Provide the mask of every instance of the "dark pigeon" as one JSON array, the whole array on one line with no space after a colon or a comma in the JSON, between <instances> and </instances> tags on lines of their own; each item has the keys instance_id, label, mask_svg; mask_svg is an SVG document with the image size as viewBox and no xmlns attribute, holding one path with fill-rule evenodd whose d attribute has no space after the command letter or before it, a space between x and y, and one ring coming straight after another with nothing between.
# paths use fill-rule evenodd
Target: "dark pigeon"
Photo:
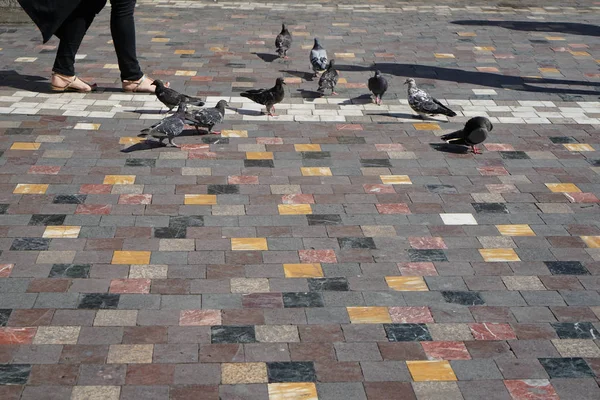
<instances>
[{"instance_id":1,"label":"dark pigeon","mask_svg":"<svg viewBox=\"0 0 600 400\"><path fill-rule=\"evenodd\" d=\"M287 52L290 48L293 41L291 33L286 28L285 24L282 24L282 29L276 38L275 43L276 48L279 56L281 58L287 59Z\"/></svg>"},{"instance_id":2,"label":"dark pigeon","mask_svg":"<svg viewBox=\"0 0 600 400\"><path fill-rule=\"evenodd\" d=\"M170 146L174 147L178 147L173 141L173 137L180 135L184 129L185 125L185 116L187 105L185 102L181 102L178 107L177 111L172 115L165 118L148 128L142 130L138 137L144 137L151 136L158 139L161 145L166 138Z\"/></svg>"},{"instance_id":3,"label":"dark pigeon","mask_svg":"<svg viewBox=\"0 0 600 400\"><path fill-rule=\"evenodd\" d=\"M481 154L475 146L485 141L489 133L493 130L493 125L489 119L485 117L474 117L467 121L463 129L452 133L441 136L441 139L451 144L471 146L472 150L474 154Z\"/></svg>"},{"instance_id":4,"label":"dark pigeon","mask_svg":"<svg viewBox=\"0 0 600 400\"><path fill-rule=\"evenodd\" d=\"M253 101L259 104L265 105L268 115L273 116L275 115L271 112L275 110L274 105L279 103L284 99L285 93L283 86L285 83L283 78L277 78L275 86L269 89L258 89L250 90L240 93L240 96L248 98Z\"/></svg>"},{"instance_id":5,"label":"dark pigeon","mask_svg":"<svg viewBox=\"0 0 600 400\"><path fill-rule=\"evenodd\" d=\"M173 89L165 87L162 81L155 79L152 85L156 86L155 94L159 101L161 101L164 105L168 107L169 112L176 107L182 102L195 106L203 106L205 103L201 99L185 95L180 93Z\"/></svg>"},{"instance_id":6,"label":"dark pigeon","mask_svg":"<svg viewBox=\"0 0 600 400\"><path fill-rule=\"evenodd\" d=\"M405 82L408 87L408 101L411 108L422 118L426 115L432 115L430 116L441 114L451 117L458 115L453 111L434 98L425 91L417 87L414 79L408 78Z\"/></svg>"},{"instance_id":7,"label":"dark pigeon","mask_svg":"<svg viewBox=\"0 0 600 400\"><path fill-rule=\"evenodd\" d=\"M375 75L368 80L368 86L369 90L373 93L374 97L375 104L380 105L382 104L382 97L386 92L388 88L388 83L386 79L381 74L379 70L375 70Z\"/></svg>"},{"instance_id":8,"label":"dark pigeon","mask_svg":"<svg viewBox=\"0 0 600 400\"><path fill-rule=\"evenodd\" d=\"M185 114L185 118L195 126L197 131L199 127L208 128L208 133L217 134L221 133L218 131L212 131L212 129L215 125L223 122L225 113L225 108L229 104L224 100L220 100L214 108L206 108L198 110Z\"/></svg>"},{"instance_id":9,"label":"dark pigeon","mask_svg":"<svg viewBox=\"0 0 600 400\"><path fill-rule=\"evenodd\" d=\"M318 92L323 93L327 89L331 89L333 95L338 95L335 91L335 87L339 79L339 75L338 71L334 67L335 61L333 58L329 63L327 70L323 73L319 81Z\"/></svg>"},{"instance_id":10,"label":"dark pigeon","mask_svg":"<svg viewBox=\"0 0 600 400\"><path fill-rule=\"evenodd\" d=\"M328 66L328 59L326 50L321 46L318 39L314 37L314 45L310 52L310 56L309 57L312 68L314 72L314 76L317 76L317 74L326 70Z\"/></svg>"}]
</instances>

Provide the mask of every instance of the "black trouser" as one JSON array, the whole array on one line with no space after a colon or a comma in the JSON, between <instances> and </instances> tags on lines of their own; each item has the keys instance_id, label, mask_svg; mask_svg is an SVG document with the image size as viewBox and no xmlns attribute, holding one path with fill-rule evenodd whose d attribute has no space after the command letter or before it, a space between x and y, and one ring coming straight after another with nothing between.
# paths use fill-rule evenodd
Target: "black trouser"
<instances>
[{"instance_id":1,"label":"black trouser","mask_svg":"<svg viewBox=\"0 0 600 400\"><path fill-rule=\"evenodd\" d=\"M136 48L134 14L136 0L111 0L111 18L110 27L122 80L139 80L143 75L136 56ZM54 72L69 76L75 75L74 65L77 52L84 37L96 14L104 7L106 0L83 0L78 7L63 23L55 34L60 40L53 69Z\"/></svg>"}]
</instances>

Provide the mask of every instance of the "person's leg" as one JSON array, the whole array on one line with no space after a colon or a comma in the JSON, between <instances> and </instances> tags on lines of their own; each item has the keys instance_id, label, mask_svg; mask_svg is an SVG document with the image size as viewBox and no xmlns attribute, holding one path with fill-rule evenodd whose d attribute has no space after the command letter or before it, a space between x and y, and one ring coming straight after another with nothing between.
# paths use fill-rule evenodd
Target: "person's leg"
<instances>
[{"instance_id":1,"label":"person's leg","mask_svg":"<svg viewBox=\"0 0 600 400\"><path fill-rule=\"evenodd\" d=\"M137 59L134 14L136 0L111 0L111 18L110 27L122 80L133 81L139 80L143 75Z\"/></svg>"}]
</instances>

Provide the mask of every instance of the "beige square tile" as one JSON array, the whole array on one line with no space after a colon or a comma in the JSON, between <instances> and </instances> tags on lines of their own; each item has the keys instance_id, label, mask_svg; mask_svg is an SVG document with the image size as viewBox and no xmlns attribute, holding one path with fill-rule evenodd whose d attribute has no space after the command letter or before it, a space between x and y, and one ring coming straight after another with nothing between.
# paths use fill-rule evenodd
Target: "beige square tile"
<instances>
[{"instance_id":1,"label":"beige square tile","mask_svg":"<svg viewBox=\"0 0 600 400\"><path fill-rule=\"evenodd\" d=\"M427 326L432 337L433 341L470 341L474 340L473 336L469 327L467 324L455 323L435 323L433 324L428 324Z\"/></svg>"},{"instance_id":2,"label":"beige square tile","mask_svg":"<svg viewBox=\"0 0 600 400\"><path fill-rule=\"evenodd\" d=\"M159 239L159 251L175 251L190 252L195 251L195 239Z\"/></svg>"},{"instance_id":3,"label":"beige square tile","mask_svg":"<svg viewBox=\"0 0 600 400\"><path fill-rule=\"evenodd\" d=\"M74 386L72 392L70 400L119 400L120 396L120 386Z\"/></svg>"},{"instance_id":4,"label":"beige square tile","mask_svg":"<svg viewBox=\"0 0 600 400\"><path fill-rule=\"evenodd\" d=\"M256 340L259 342L279 342L283 343L290 342L300 342L297 326L293 325L256 325L255 329L256 333Z\"/></svg>"},{"instance_id":5,"label":"beige square tile","mask_svg":"<svg viewBox=\"0 0 600 400\"><path fill-rule=\"evenodd\" d=\"M136 326L138 311L136 310L98 310L95 317L94 322L94 326Z\"/></svg>"},{"instance_id":6,"label":"beige square tile","mask_svg":"<svg viewBox=\"0 0 600 400\"><path fill-rule=\"evenodd\" d=\"M32 343L38 345L47 344L77 344L77 342L81 328L78 326L39 326L36 333Z\"/></svg>"},{"instance_id":7,"label":"beige square tile","mask_svg":"<svg viewBox=\"0 0 600 400\"><path fill-rule=\"evenodd\" d=\"M269 283L268 279L264 278L231 278L230 282L231 288L231 293L264 293L270 291Z\"/></svg>"},{"instance_id":8,"label":"beige square tile","mask_svg":"<svg viewBox=\"0 0 600 400\"><path fill-rule=\"evenodd\" d=\"M551 341L562 357L572 357L595 358L600 358L600 349L593 340L575 339L554 339Z\"/></svg>"},{"instance_id":9,"label":"beige square tile","mask_svg":"<svg viewBox=\"0 0 600 400\"><path fill-rule=\"evenodd\" d=\"M68 264L72 263L76 255L76 251L40 251L36 260L36 264Z\"/></svg>"},{"instance_id":10,"label":"beige square tile","mask_svg":"<svg viewBox=\"0 0 600 400\"><path fill-rule=\"evenodd\" d=\"M266 363L260 362L253 363L225 363L221 364L221 368L222 384L243 384L264 383L268 382Z\"/></svg>"},{"instance_id":11,"label":"beige square tile","mask_svg":"<svg viewBox=\"0 0 600 400\"><path fill-rule=\"evenodd\" d=\"M152 279L167 279L168 267L167 265L131 265L130 268L128 277L131 279L141 278Z\"/></svg>"},{"instance_id":12,"label":"beige square tile","mask_svg":"<svg viewBox=\"0 0 600 400\"><path fill-rule=\"evenodd\" d=\"M134 345L114 344L115 345L110 345L108 354L107 363L124 364L147 363L152 363L153 349L153 344L138 344Z\"/></svg>"},{"instance_id":13,"label":"beige square tile","mask_svg":"<svg viewBox=\"0 0 600 400\"><path fill-rule=\"evenodd\" d=\"M365 225L362 225L361 228L364 236L369 237L396 237L397 235L394 227L390 225L391 226L381 225L373 225L369 226Z\"/></svg>"},{"instance_id":14,"label":"beige square tile","mask_svg":"<svg viewBox=\"0 0 600 400\"><path fill-rule=\"evenodd\" d=\"M248 137L248 132L245 130L222 130L221 132L221 136L224 137Z\"/></svg>"},{"instance_id":15,"label":"beige square tile","mask_svg":"<svg viewBox=\"0 0 600 400\"><path fill-rule=\"evenodd\" d=\"M522 291L531 290L546 290L546 288L537 276L506 276L501 278L505 285L508 290Z\"/></svg>"}]
</instances>

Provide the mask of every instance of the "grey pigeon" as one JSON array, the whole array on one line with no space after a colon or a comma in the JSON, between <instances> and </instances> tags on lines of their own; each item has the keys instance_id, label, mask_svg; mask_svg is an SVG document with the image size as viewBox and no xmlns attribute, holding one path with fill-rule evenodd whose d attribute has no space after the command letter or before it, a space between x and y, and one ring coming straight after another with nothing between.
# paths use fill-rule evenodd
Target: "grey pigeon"
<instances>
[{"instance_id":1,"label":"grey pigeon","mask_svg":"<svg viewBox=\"0 0 600 400\"><path fill-rule=\"evenodd\" d=\"M152 85L156 86L155 94L159 101L169 108L169 112L174 108L178 106L181 102L185 102L190 105L198 106L202 106L205 104L203 100L193 97L182 94L173 89L165 87L161 80L155 79Z\"/></svg>"},{"instance_id":2,"label":"grey pigeon","mask_svg":"<svg viewBox=\"0 0 600 400\"><path fill-rule=\"evenodd\" d=\"M326 70L328 65L328 59L326 50L321 46L318 39L314 37L314 45L310 52L310 56L309 57L312 68L314 72L314 76L317 76L319 72L322 72Z\"/></svg>"},{"instance_id":3,"label":"grey pigeon","mask_svg":"<svg viewBox=\"0 0 600 400\"><path fill-rule=\"evenodd\" d=\"M185 116L187 105L185 102L181 102L178 107L177 111L172 115L165 118L148 128L143 129L140 134L136 135L139 137L144 137L151 136L158 139L162 145L164 139L167 139L170 146L174 147L178 147L173 141L173 137L180 135L184 129L185 125Z\"/></svg>"},{"instance_id":4,"label":"grey pigeon","mask_svg":"<svg viewBox=\"0 0 600 400\"><path fill-rule=\"evenodd\" d=\"M217 134L221 133L218 131L212 131L212 128L217 124L222 123L224 119L225 109L228 105L227 101L221 99L214 108L206 108L194 111L190 113L185 113L185 119L191 122L196 128L197 131L199 127L208 128L208 133Z\"/></svg>"},{"instance_id":5,"label":"grey pigeon","mask_svg":"<svg viewBox=\"0 0 600 400\"><path fill-rule=\"evenodd\" d=\"M474 117L467 121L463 129L452 133L441 136L441 139L449 143L453 144L471 146L472 150L474 154L481 154L475 146L483 142L487 139L488 133L492 131L493 125L489 119L485 117Z\"/></svg>"},{"instance_id":6,"label":"grey pigeon","mask_svg":"<svg viewBox=\"0 0 600 400\"><path fill-rule=\"evenodd\" d=\"M422 118L426 115L432 115L442 114L451 117L458 115L453 111L434 98L425 91L417 87L414 79L408 78L405 82L408 87L408 101L411 108Z\"/></svg>"},{"instance_id":7,"label":"grey pigeon","mask_svg":"<svg viewBox=\"0 0 600 400\"><path fill-rule=\"evenodd\" d=\"M293 41L291 33L286 28L285 24L282 24L282 29L276 38L275 43L276 48L279 56L281 58L287 59L287 52L291 46Z\"/></svg>"},{"instance_id":8,"label":"grey pigeon","mask_svg":"<svg viewBox=\"0 0 600 400\"><path fill-rule=\"evenodd\" d=\"M317 90L321 93L324 93L325 89L331 89L331 95L338 95L335 91L335 87L339 79L339 75L338 71L334 67L335 61L333 58L329 63L327 70L321 75L319 82L319 86Z\"/></svg>"},{"instance_id":9,"label":"grey pigeon","mask_svg":"<svg viewBox=\"0 0 600 400\"><path fill-rule=\"evenodd\" d=\"M388 83L386 79L381 74L379 70L375 70L375 75L368 80L368 86L369 90L373 93L374 97L375 104L380 105L382 104L382 97L388 89Z\"/></svg>"},{"instance_id":10,"label":"grey pigeon","mask_svg":"<svg viewBox=\"0 0 600 400\"><path fill-rule=\"evenodd\" d=\"M275 115L271 112L275 110L274 105L279 103L283 100L285 93L283 86L285 84L284 79L280 77L281 78L277 78L275 86L269 89L256 89L250 90L240 93L240 96L248 98L253 101L259 104L265 105L268 115L273 116Z\"/></svg>"}]
</instances>

